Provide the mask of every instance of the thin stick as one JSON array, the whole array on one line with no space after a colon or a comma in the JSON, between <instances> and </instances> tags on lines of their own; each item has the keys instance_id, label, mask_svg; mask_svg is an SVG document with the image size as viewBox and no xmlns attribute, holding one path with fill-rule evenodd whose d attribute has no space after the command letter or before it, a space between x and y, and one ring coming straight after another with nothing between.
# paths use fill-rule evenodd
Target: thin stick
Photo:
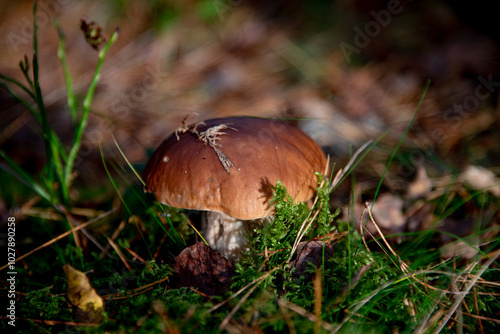
<instances>
[{"instance_id":1,"label":"thin stick","mask_svg":"<svg viewBox=\"0 0 500 334\"><path fill-rule=\"evenodd\" d=\"M130 297L139 295L148 291L150 291L153 286L161 283L169 279L171 277L169 276L166 277L158 281L136 288L130 291L136 292L134 294L130 294L123 296L119 296L123 293L122 292L114 293L116 294L103 295L100 297L106 300L115 300L126 299Z\"/></svg>"},{"instance_id":2,"label":"thin stick","mask_svg":"<svg viewBox=\"0 0 500 334\"><path fill-rule=\"evenodd\" d=\"M60 211L66 218L69 224L72 231L73 237L75 241L77 247L81 249L82 248L81 243L80 237L75 229L75 227L79 225L76 221L76 219L68 212L64 206L60 205L55 207L57 208L56 209Z\"/></svg>"},{"instance_id":3,"label":"thin stick","mask_svg":"<svg viewBox=\"0 0 500 334\"><path fill-rule=\"evenodd\" d=\"M384 234L381 231L375 221L369 208L369 206L368 202L365 202L364 205L368 210L367 210L371 221L375 227L377 231L392 254L398 258L399 260L399 257L395 251L394 251L385 238ZM408 272L408 265L402 261L400 261L402 268L401 268L404 272Z\"/></svg>"},{"instance_id":4,"label":"thin stick","mask_svg":"<svg viewBox=\"0 0 500 334\"><path fill-rule=\"evenodd\" d=\"M371 253L370 249L368 248L364 234L363 227L363 220L364 214L367 209L366 205L363 210L361 215L359 225L360 223L359 230L361 231L359 231L362 238L362 241L365 247L369 254L370 253ZM366 227L365 228L366 230Z\"/></svg>"},{"instance_id":5,"label":"thin stick","mask_svg":"<svg viewBox=\"0 0 500 334\"><path fill-rule=\"evenodd\" d=\"M116 239L126 226L127 222L126 224L125 220L122 220L119 225L117 229L116 229L111 237L111 240L116 240ZM99 256L99 260L105 259L104 258L108 252L110 247L111 247L109 243L106 245L104 249Z\"/></svg>"},{"instance_id":6,"label":"thin stick","mask_svg":"<svg viewBox=\"0 0 500 334\"><path fill-rule=\"evenodd\" d=\"M112 240L109 238L107 238L107 239L109 243L116 252L127 269L131 272L133 272L133 271L130 265L119 248L117 244Z\"/></svg>"},{"instance_id":7,"label":"thin stick","mask_svg":"<svg viewBox=\"0 0 500 334\"><path fill-rule=\"evenodd\" d=\"M484 333L484 331L481 319L479 314L479 310L477 298L477 293L475 285L473 288L473 293L475 309L476 309L476 314L478 321L480 332L480 333Z\"/></svg>"},{"instance_id":8,"label":"thin stick","mask_svg":"<svg viewBox=\"0 0 500 334\"><path fill-rule=\"evenodd\" d=\"M131 249L127 247L126 250L132 255L139 260L142 264L147 265L148 265L147 261L142 258L141 256Z\"/></svg>"},{"instance_id":9,"label":"thin stick","mask_svg":"<svg viewBox=\"0 0 500 334\"><path fill-rule=\"evenodd\" d=\"M68 220L70 223L72 230L74 226L79 226L80 224L66 208L60 205L54 207L61 212ZM104 250L104 248L95 237L91 234L85 229L83 229L80 231L102 251ZM76 232L75 231L74 235L77 235L79 240L78 239L79 246L81 242L80 238Z\"/></svg>"}]
</instances>

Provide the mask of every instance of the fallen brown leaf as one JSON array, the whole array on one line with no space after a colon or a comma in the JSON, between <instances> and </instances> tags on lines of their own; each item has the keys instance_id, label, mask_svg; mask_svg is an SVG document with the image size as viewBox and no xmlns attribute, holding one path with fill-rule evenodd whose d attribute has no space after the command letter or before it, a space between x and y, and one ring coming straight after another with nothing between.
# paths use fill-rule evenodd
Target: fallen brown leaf
<instances>
[{"instance_id":1,"label":"fallen brown leaf","mask_svg":"<svg viewBox=\"0 0 500 334\"><path fill-rule=\"evenodd\" d=\"M481 190L486 189L490 192L497 197L500 197L500 181L493 172L483 167L479 166L469 166L460 174L459 179L462 181L468 186L475 190Z\"/></svg>"},{"instance_id":2,"label":"fallen brown leaf","mask_svg":"<svg viewBox=\"0 0 500 334\"><path fill-rule=\"evenodd\" d=\"M373 206L372 212L375 219L378 225L384 229L393 233L398 233L403 231L406 222L406 218L403 214L403 206L404 202L400 197L393 195L389 193L385 193L380 195Z\"/></svg>"},{"instance_id":3,"label":"fallen brown leaf","mask_svg":"<svg viewBox=\"0 0 500 334\"><path fill-rule=\"evenodd\" d=\"M408 185L406 196L407 198L412 199L422 198L426 196L432 189L432 185L431 181L428 176L424 167L418 166L415 179Z\"/></svg>"}]
</instances>

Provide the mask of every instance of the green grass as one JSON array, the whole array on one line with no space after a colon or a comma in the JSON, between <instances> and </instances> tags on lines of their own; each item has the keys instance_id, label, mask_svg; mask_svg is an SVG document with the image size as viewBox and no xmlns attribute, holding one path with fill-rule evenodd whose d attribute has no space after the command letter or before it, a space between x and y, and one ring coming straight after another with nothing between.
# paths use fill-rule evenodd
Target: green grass
<instances>
[{"instance_id":1,"label":"green grass","mask_svg":"<svg viewBox=\"0 0 500 334\"><path fill-rule=\"evenodd\" d=\"M49 124L39 80L38 42L37 35L37 22L36 18L37 2L35 2L33 8L34 19L33 28L33 55L31 64L32 70L30 74L30 64L26 55L19 65L26 81L26 85L12 78L4 75L0 75L0 85L5 88L12 98L24 105L30 111L41 127L42 139L44 144L46 159L46 165L42 175L37 181L27 173L0 149L0 155L7 164L1 164L0 166L10 172L24 183L32 188L32 190L61 212L59 205L70 207L69 191L71 186L75 160L79 152L90 112L91 104L100 75L103 63L109 49L118 37L118 31L114 32L109 40L98 55L98 62L91 82L83 101L80 112L75 98L70 75L66 60L64 44L64 35L56 21L55 25L59 33L59 41L58 55L61 61L66 82L68 104L74 128L74 136L69 150L64 148L60 139ZM25 100L12 90L9 84L14 85L23 90L33 101Z\"/></svg>"},{"instance_id":2,"label":"green grass","mask_svg":"<svg viewBox=\"0 0 500 334\"><path fill-rule=\"evenodd\" d=\"M429 236L438 232L422 232L405 235L405 242L394 246L400 260L409 266L406 271L389 255L377 250L375 241L368 242L372 252L364 248L359 234L328 208L329 185L327 181L318 190L318 199L312 212L303 204L293 204L285 189L279 183L275 188L276 215L272 223L256 231L250 249L236 265L237 271L231 290L223 296L207 298L188 288L172 289L167 285L172 274L171 254L165 255L163 264L150 260L144 265L127 256L133 269L129 272L115 255L100 260L98 251L87 254L84 263L79 263L76 246L67 240L60 241L55 248L41 251L27 260L34 277L18 265L18 276L23 283L20 298L17 312L29 320L18 320L18 332L60 332L75 322L64 297L67 286L61 267L65 259L76 259L71 263L83 270L93 270L88 276L93 286L106 301L106 320L96 328L80 324L79 330L86 332L121 331L143 333L178 330L182 332L215 333L221 332L221 323L228 330L239 331L256 327L265 332L391 332L395 330L408 334L424 327L426 332L432 332L441 326L439 320L460 300L461 320L450 327L442 327L442 332L455 332L458 326L463 326L466 332L477 330L479 325L476 315L483 317L481 325L485 332L498 331L498 324L484 319L494 319L499 309L495 286L472 283L480 277L486 282L498 282L498 267L491 265L498 255L498 240L491 243L482 253L496 252L494 256L480 261L481 255L468 262L458 257L447 261L440 260L439 249L422 248ZM156 220L161 211L143 194L132 192L124 195L123 202L135 207L136 220L131 225L141 223L148 227L147 236L141 235L133 225L126 227L116 242L123 248L129 247L150 259L152 251L161 245L166 221L161 228ZM317 270L311 266L308 270L309 277L293 277L293 269L287 262L292 254L293 246L302 225L311 219L313 224L305 233L303 241L335 231L350 231L345 238L336 243L333 256L323 260ZM47 221L39 220L34 227L33 234L54 235L60 226L53 225L47 230ZM185 217L177 211L166 208L174 226L185 224ZM313 281L317 274L322 280L320 300ZM182 228L178 233L183 237L192 240L193 232ZM465 297L453 292L463 290L468 286L473 287ZM44 324L32 321L41 319L58 320ZM175 243L167 242L164 248L170 250L176 247ZM319 321L314 314L318 304L320 312ZM100 230L96 229L91 231L98 236ZM265 258L266 247L271 256Z\"/></svg>"},{"instance_id":3,"label":"green grass","mask_svg":"<svg viewBox=\"0 0 500 334\"><path fill-rule=\"evenodd\" d=\"M124 154L114 157L109 147L102 145L101 150L103 166L109 177L109 188L113 188L118 199L115 205L108 199L99 204L103 211L94 210L93 218L102 217L86 227L87 237L96 241L80 247L70 235L38 250L17 263L16 328L17 333L54 333L79 331L93 333L118 332L150 333L161 332L201 333L238 332L255 329L264 332L318 333L327 332L353 333L476 332L494 333L500 331L499 262L498 225L490 224L496 217L492 214L482 214L498 211L498 200L486 192L463 189L457 194L446 190L432 201L434 223L429 230L399 234L403 242L391 245L394 255L381 238L369 240L366 248L360 235L353 227L354 216L343 221L330 204L332 178L320 178L314 208L294 203L280 182L274 189L275 216L272 222L256 230L248 251L237 264L231 289L224 296L206 297L189 288L173 289L169 284L173 271L173 259L184 248L195 241L195 233L186 214L180 210L161 206L150 196L143 193L140 177ZM91 103L106 54L117 37L116 32L98 55L99 61L92 81L80 107L74 94L64 49L64 35L56 23L60 41L58 53L64 73L74 134L70 150L65 149L48 122L38 75L36 20L34 26L34 53L31 65L26 57L19 63L27 84L2 75L0 85L17 101L26 107L39 123L46 152L47 164L40 176L29 175L4 153L0 153L5 162L0 166L14 175L26 186L20 195L27 202L35 193L45 201L38 203L38 215L27 216L22 223L27 229L18 229L16 236L18 253L23 255L68 230L68 223L74 223L73 206L68 194L72 186L71 177L91 109ZM78 323L66 300L67 285L62 267L67 263L85 272L92 285L106 303L104 323L93 325ZM297 253L297 242L313 239L326 240L332 232L344 236L335 241L333 254L329 259L323 248L318 267L309 266L304 276L297 277L291 264ZM491 234L472 259L457 256L445 261L440 254L442 245L435 241L444 234L456 241L462 241L474 247L474 238L487 233ZM465 206L478 214L472 235L461 237L434 228L445 218L463 214ZM381 141L381 136L363 154L355 156L354 163L340 179L353 182L350 206L354 206L356 178L355 167ZM412 122L389 158L383 175L404 152L402 144ZM129 268L111 247L106 252L99 248L118 230L115 240ZM12 189L14 181L2 174L2 187ZM3 300L8 290L5 283L0 291ZM30 100L22 99L16 90L21 90ZM9 328L3 317L0 330ZM381 191L382 177L373 198ZM53 214L49 220L40 214ZM122 213L116 213L118 207L123 207ZM139 260L127 248L139 255Z\"/></svg>"},{"instance_id":4,"label":"green grass","mask_svg":"<svg viewBox=\"0 0 500 334\"><path fill-rule=\"evenodd\" d=\"M276 191L277 214L273 223L258 231L250 249L236 265L237 274L233 281L232 290L223 296L208 298L188 288L170 289L168 283L172 274L171 259L167 256L164 265L150 260L146 265L129 260L134 271L129 272L115 256L98 260L98 252L87 255L81 269L94 269L88 276L92 285L106 299L106 319L98 328L81 326L79 330L91 332L120 331L144 333L159 332L168 328L172 331L207 333L219 333L221 324L232 330L255 327L265 332L377 332L384 333L396 330L406 333L413 332L422 327L431 332L438 328L440 317L434 319L434 315L448 312L459 299L462 315L461 324L443 328L443 332L455 332L458 325L463 327L467 333L478 329L478 320L464 313L494 319L498 310L498 297L493 294L499 289L485 284L473 284L473 280L481 277L486 282L498 282L498 267L492 266L493 256L482 261L464 263L463 258L441 261L438 249L423 249L418 253L414 253L427 231L405 236L405 241L395 247L401 261L409 265L407 273L384 252L365 250L358 233L352 231L337 243L332 257L323 260L319 269L309 268L310 277L293 277L293 269L287 263L298 231L311 212L302 204L293 204L287 199L286 190L278 184ZM76 247L66 240L59 245L57 250L46 250L36 255L40 268L28 259L33 278L18 265L19 276L23 281L22 290L29 294L20 296L17 312L25 318L57 320L63 324L75 321L64 299L66 285L60 261L49 261L51 257L59 258L58 251L67 259ZM336 230L347 230L348 225L326 209L327 219L316 216L311 229L306 232L305 240ZM153 214L143 211L140 218L148 227L149 242L156 247L160 245L161 229L150 219L159 212L155 209ZM44 324L27 321L18 321L19 333L38 331L59 332L64 326L60 324ZM141 242L129 243L137 234L133 227L125 228L118 241L122 246L139 250ZM322 298L317 299L313 282L315 275L319 275L322 282ZM482 320L485 332L498 331L498 323ZM452 293L463 289L468 285L474 286L475 291L463 296ZM182 224L183 217L168 209L175 224ZM315 306L318 302L320 306L320 321L315 318ZM499 248L497 240L491 244L485 253ZM40 280L37 276L48 277L47 272L53 272L51 281ZM280 250L266 259L264 253L266 246L270 253ZM313 212L324 212L319 203ZM369 245L376 250L373 240ZM134 202L133 198L123 200Z\"/></svg>"}]
</instances>

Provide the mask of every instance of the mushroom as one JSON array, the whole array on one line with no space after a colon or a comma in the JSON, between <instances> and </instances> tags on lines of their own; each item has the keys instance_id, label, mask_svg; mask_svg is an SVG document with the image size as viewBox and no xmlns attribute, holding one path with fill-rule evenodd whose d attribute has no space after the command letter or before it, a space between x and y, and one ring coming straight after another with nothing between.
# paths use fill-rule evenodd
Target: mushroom
<instances>
[{"instance_id":1,"label":"mushroom","mask_svg":"<svg viewBox=\"0 0 500 334\"><path fill-rule=\"evenodd\" d=\"M144 173L146 186L145 190L153 193L158 201L169 206L187 209L206 211L202 231L208 243L231 261L237 259L246 242L246 237L249 221L255 221L273 215L274 208L271 202L273 195L273 188L279 179L296 202L308 201L315 193L318 182L315 172L324 172L326 165L326 157L320 147L300 129L280 120L249 117L231 117L208 120L187 126L183 124L176 132L162 142L152 155L145 168Z\"/></svg>"}]
</instances>

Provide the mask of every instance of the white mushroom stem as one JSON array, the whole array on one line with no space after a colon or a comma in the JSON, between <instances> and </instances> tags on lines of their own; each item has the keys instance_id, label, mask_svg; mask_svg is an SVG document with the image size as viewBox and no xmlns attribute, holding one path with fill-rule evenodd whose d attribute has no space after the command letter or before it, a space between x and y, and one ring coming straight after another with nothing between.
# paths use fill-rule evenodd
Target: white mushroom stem
<instances>
[{"instance_id":1,"label":"white mushroom stem","mask_svg":"<svg viewBox=\"0 0 500 334\"><path fill-rule=\"evenodd\" d=\"M202 234L211 247L217 250L222 255L226 257L229 261L234 262L241 256L241 252L248 250L247 245L247 239L252 233L254 228L264 222L266 218L251 220L241 220L233 218L223 213L207 211L203 213L202 226Z\"/></svg>"}]
</instances>

